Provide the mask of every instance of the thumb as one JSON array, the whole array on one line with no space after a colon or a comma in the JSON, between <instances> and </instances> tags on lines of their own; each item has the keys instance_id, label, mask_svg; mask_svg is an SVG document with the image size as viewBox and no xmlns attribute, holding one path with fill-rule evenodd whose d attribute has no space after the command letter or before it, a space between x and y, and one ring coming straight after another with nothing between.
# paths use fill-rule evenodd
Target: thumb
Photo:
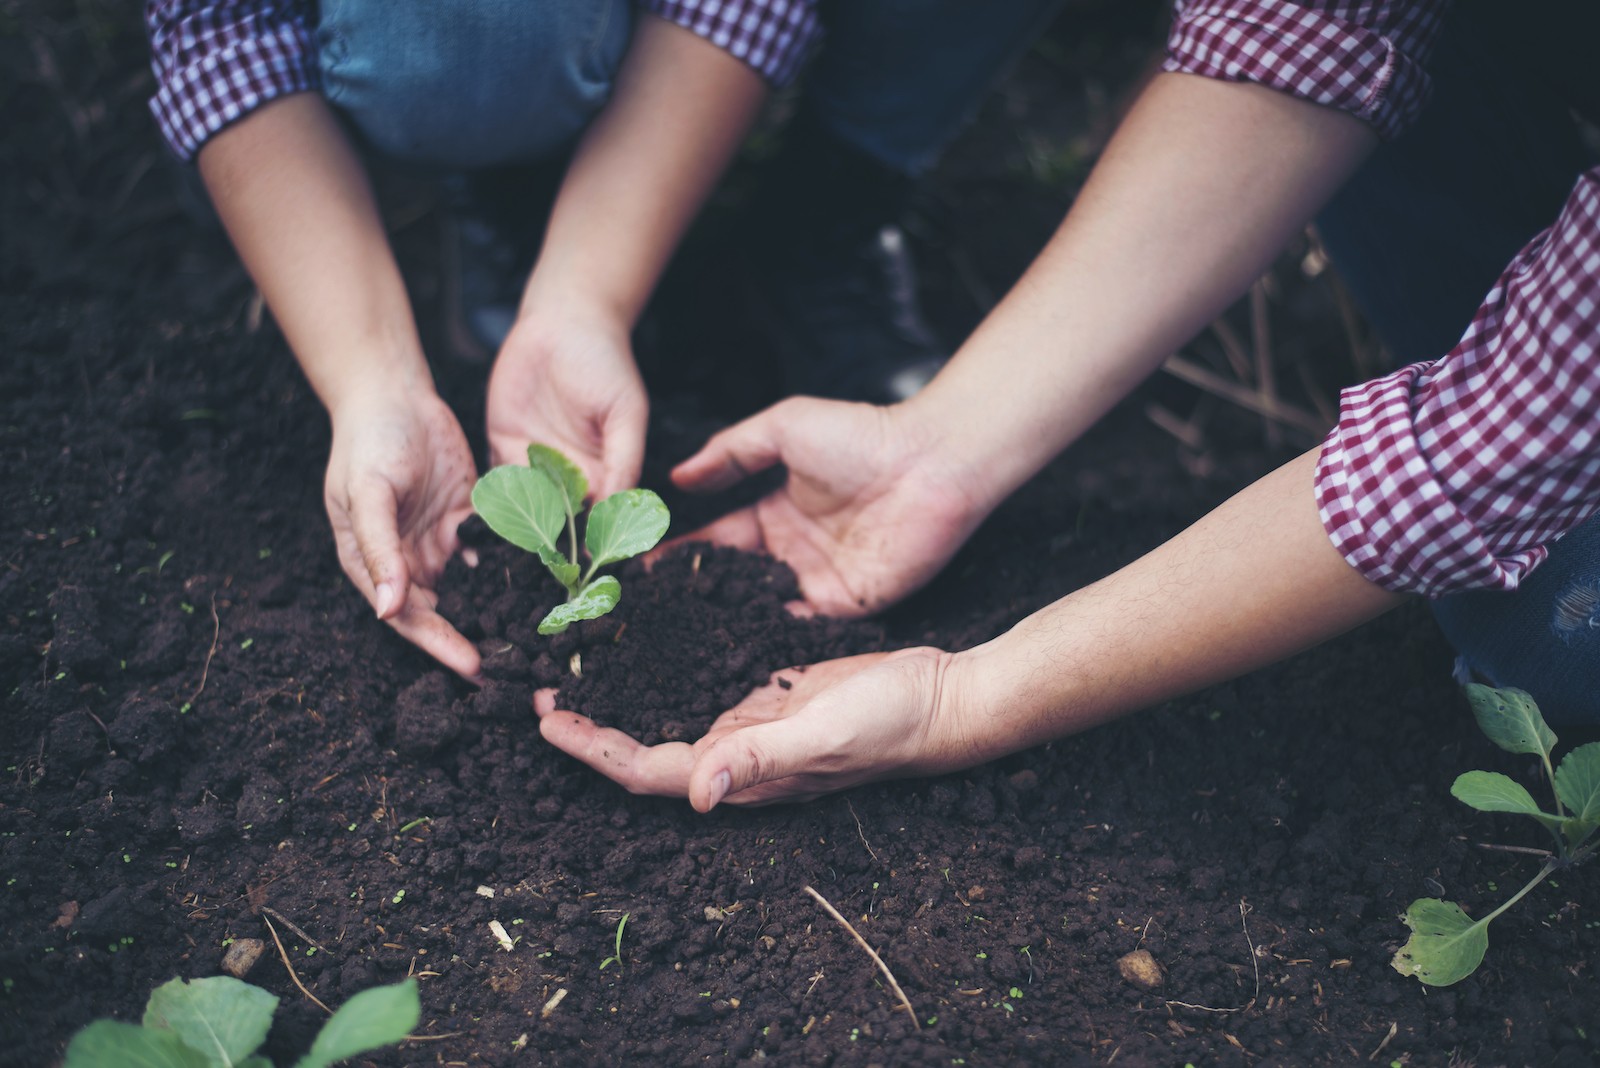
<instances>
[{"instance_id":1,"label":"thumb","mask_svg":"<svg viewBox=\"0 0 1600 1068\"><path fill-rule=\"evenodd\" d=\"M675 467L671 473L672 481L682 489L699 492L717 492L783 461L782 446L785 426L787 422L786 403L781 403L712 436L698 452Z\"/></svg>"},{"instance_id":2,"label":"thumb","mask_svg":"<svg viewBox=\"0 0 1600 1068\"><path fill-rule=\"evenodd\" d=\"M409 570L401 546L397 523L397 504L393 489L385 480L375 479L363 483L350 497L350 520L368 581L366 593L380 619L391 619L406 602L409 592Z\"/></svg>"},{"instance_id":3,"label":"thumb","mask_svg":"<svg viewBox=\"0 0 1600 1068\"><path fill-rule=\"evenodd\" d=\"M699 812L708 812L725 799L806 771L819 770L815 765L829 747L819 735L816 724L790 717L738 730L715 742L698 757L690 774L688 795L692 806Z\"/></svg>"}]
</instances>

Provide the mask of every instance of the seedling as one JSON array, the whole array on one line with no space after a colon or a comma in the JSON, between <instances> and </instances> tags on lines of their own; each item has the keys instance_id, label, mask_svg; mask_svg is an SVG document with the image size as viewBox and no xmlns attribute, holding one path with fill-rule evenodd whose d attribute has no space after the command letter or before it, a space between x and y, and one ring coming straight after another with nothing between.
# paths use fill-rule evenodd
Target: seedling
<instances>
[{"instance_id":1,"label":"seedling","mask_svg":"<svg viewBox=\"0 0 1600 1068\"><path fill-rule=\"evenodd\" d=\"M264 990L231 977L221 976L188 981L173 979L152 991L141 1025L107 1019L97 1020L78 1032L68 1047L62 1068L99 1068L116 1063L182 1068L271 1068L271 1061L254 1053L266 1038L279 998ZM312 1049L295 1063L295 1068L324 1068L362 1053L402 1041L421 1019L416 980L408 981L370 989L355 996L330 1017L313 1041Z\"/></svg>"},{"instance_id":2,"label":"seedling","mask_svg":"<svg viewBox=\"0 0 1600 1068\"><path fill-rule=\"evenodd\" d=\"M611 963L617 963L619 971L623 970L623 959L621 953L621 944L625 927L632 913L624 913L616 927L614 942L614 955L607 958L600 963L600 970L605 970Z\"/></svg>"},{"instance_id":3,"label":"seedling","mask_svg":"<svg viewBox=\"0 0 1600 1068\"><path fill-rule=\"evenodd\" d=\"M1499 690L1475 684L1467 687L1469 701L1481 729L1495 744L1512 753L1538 755L1554 795L1555 813L1544 812L1525 788L1500 772L1468 771L1457 778L1450 792L1459 800L1480 811L1519 813L1533 818L1550 832L1555 846L1536 876L1501 906L1475 922L1457 904L1430 897L1414 901L1402 919L1413 933L1390 963L1398 971L1433 986L1450 986L1476 971L1488 948L1487 925L1556 871L1584 862L1600 847L1600 840L1591 840L1600 823L1600 742L1592 742L1569 751L1557 767L1552 767L1551 756L1557 741L1529 694L1515 689Z\"/></svg>"},{"instance_id":4,"label":"seedling","mask_svg":"<svg viewBox=\"0 0 1600 1068\"><path fill-rule=\"evenodd\" d=\"M536 444L528 446L529 466L505 465L490 470L476 483L471 496L475 510L495 532L513 544L535 554L568 593L567 601L551 610L537 628L542 635L562 634L571 623L604 615L613 609L620 599L620 584L614 576L595 576L599 568L631 558L654 547L665 533L671 516L657 494L641 488L622 491L599 501L590 509L585 523L584 542L590 562L585 570L578 551L577 518L589 489L583 472L556 449ZM571 554L563 554L558 545L564 529Z\"/></svg>"}]
</instances>

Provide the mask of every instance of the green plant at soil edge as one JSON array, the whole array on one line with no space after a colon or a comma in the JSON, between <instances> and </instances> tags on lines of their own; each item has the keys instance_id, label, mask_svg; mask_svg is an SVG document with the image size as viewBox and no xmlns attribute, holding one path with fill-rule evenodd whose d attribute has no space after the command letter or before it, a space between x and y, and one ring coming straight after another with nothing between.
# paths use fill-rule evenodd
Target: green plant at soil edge
<instances>
[{"instance_id":1,"label":"green plant at soil edge","mask_svg":"<svg viewBox=\"0 0 1600 1068\"><path fill-rule=\"evenodd\" d=\"M671 516L658 495L646 489L623 490L592 505L585 522L584 543L590 560L587 569L582 568L578 552L577 519L589 489L583 472L557 449L537 444L528 446L529 466L501 465L478 479L471 496L474 509L497 534L519 547L535 554L568 592L567 601L551 610L537 628L541 634L561 634L571 623L604 615L613 609L620 599L620 584L614 576L595 576L600 568L629 559L654 547L665 533ZM558 544L564 531L571 553L563 553Z\"/></svg>"},{"instance_id":2,"label":"green plant at soil edge","mask_svg":"<svg viewBox=\"0 0 1600 1068\"><path fill-rule=\"evenodd\" d=\"M1429 898L1415 900L1402 918L1413 934L1390 962L1397 971L1433 986L1448 986L1470 975L1480 964L1488 948L1487 926L1554 872L1586 861L1600 846L1600 840L1591 840L1600 822L1600 741L1574 748L1553 768L1550 758L1557 741L1529 694L1515 689L1500 690L1475 684L1467 687L1467 696L1480 727L1492 742L1511 753L1538 755L1555 799L1555 813L1543 811L1524 787L1500 772L1469 771L1458 777L1451 789L1453 796L1479 811L1516 813L1530 816L1551 833L1555 846L1536 875L1505 903L1479 920L1473 920L1455 903Z\"/></svg>"},{"instance_id":3,"label":"green plant at soil edge","mask_svg":"<svg viewBox=\"0 0 1600 1068\"><path fill-rule=\"evenodd\" d=\"M154 1068L273 1068L270 1061L255 1052L267 1036L279 999L266 991L232 977L220 976L187 981L175 978L156 988L150 995L141 1025L107 1019L97 1020L78 1032L69 1045L62 1068L106 1068L117 1064ZM293 1068L323 1068L365 1052L400 1042L415 1028L420 1018L420 1002L414 978L396 984L369 989L353 997L329 1018L314 1040L311 1049Z\"/></svg>"},{"instance_id":4,"label":"green plant at soil edge","mask_svg":"<svg viewBox=\"0 0 1600 1068\"><path fill-rule=\"evenodd\" d=\"M624 931L631 914L625 912L621 918L615 930L614 947L614 955L606 958L599 966L602 971L614 962L618 965L619 971L623 970L623 961L621 947Z\"/></svg>"}]
</instances>

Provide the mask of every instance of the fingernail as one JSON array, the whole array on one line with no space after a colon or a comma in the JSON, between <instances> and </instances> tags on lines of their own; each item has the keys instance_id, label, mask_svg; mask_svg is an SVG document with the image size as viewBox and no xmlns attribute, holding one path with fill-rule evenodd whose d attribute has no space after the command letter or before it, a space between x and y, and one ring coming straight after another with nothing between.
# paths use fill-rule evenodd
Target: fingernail
<instances>
[{"instance_id":1,"label":"fingernail","mask_svg":"<svg viewBox=\"0 0 1600 1068\"><path fill-rule=\"evenodd\" d=\"M375 590L377 602L376 612L379 618L384 617L391 607L393 603L395 595L393 587L388 583L382 583Z\"/></svg>"},{"instance_id":2,"label":"fingernail","mask_svg":"<svg viewBox=\"0 0 1600 1068\"><path fill-rule=\"evenodd\" d=\"M709 808L713 808L723 800L731 786L731 776L729 771L724 770L714 775L710 789Z\"/></svg>"}]
</instances>

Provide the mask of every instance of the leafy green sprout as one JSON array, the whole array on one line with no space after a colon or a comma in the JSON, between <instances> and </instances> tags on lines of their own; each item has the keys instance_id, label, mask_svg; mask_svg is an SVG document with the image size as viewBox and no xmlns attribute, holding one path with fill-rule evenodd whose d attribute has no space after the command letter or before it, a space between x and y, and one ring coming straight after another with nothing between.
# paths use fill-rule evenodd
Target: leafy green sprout
<instances>
[{"instance_id":1,"label":"leafy green sprout","mask_svg":"<svg viewBox=\"0 0 1600 1068\"><path fill-rule=\"evenodd\" d=\"M632 913L625 912L621 918L615 930L614 943L614 954L603 960L599 966L602 971L613 963L617 964L620 973L623 969L623 960L621 946L625 927Z\"/></svg>"},{"instance_id":2,"label":"leafy green sprout","mask_svg":"<svg viewBox=\"0 0 1600 1068\"><path fill-rule=\"evenodd\" d=\"M1587 861L1600 846L1593 834L1600 825L1600 742L1591 742L1569 751L1557 767L1550 760L1557 741L1529 694L1515 689L1500 690L1475 684L1467 687L1468 698L1480 728L1493 743L1514 754L1538 755L1554 796L1555 813L1545 812L1524 787L1500 772L1468 771L1457 778L1451 790L1454 797L1479 811L1523 814L1537 821L1551 834L1554 846L1538 873L1503 904L1477 921L1468 917L1459 905L1434 898L1417 899L1402 917L1413 933L1390 962L1393 968L1428 985L1448 986L1468 976L1479 966L1488 948L1487 926L1555 872Z\"/></svg>"},{"instance_id":3,"label":"leafy green sprout","mask_svg":"<svg viewBox=\"0 0 1600 1068\"><path fill-rule=\"evenodd\" d=\"M174 979L156 988L149 998L141 1025L109 1019L97 1020L78 1032L69 1045L62 1068L98 1068L111 1064L158 1065L167 1068L271 1068L271 1062L255 1052L267 1036L279 999L266 991L232 977L220 976L188 981ZM329 1018L313 1041L310 1051L295 1063L295 1068L325 1068L365 1052L401 1042L420 1020L420 1002L414 978L396 984L373 988L356 995Z\"/></svg>"},{"instance_id":4,"label":"leafy green sprout","mask_svg":"<svg viewBox=\"0 0 1600 1068\"><path fill-rule=\"evenodd\" d=\"M529 466L501 465L481 476L471 493L474 509L500 537L536 555L568 593L568 601L552 609L538 626L539 634L561 634L573 622L600 617L613 609L620 599L620 584L614 576L596 576L600 568L632 558L654 547L666 532L671 516L657 494L645 489L624 490L594 504L584 523L584 543L590 563L584 569L578 547L577 518L589 489L585 474L563 454L548 446L533 444L528 447ZM558 545L564 531L571 553L563 553Z\"/></svg>"}]
</instances>

